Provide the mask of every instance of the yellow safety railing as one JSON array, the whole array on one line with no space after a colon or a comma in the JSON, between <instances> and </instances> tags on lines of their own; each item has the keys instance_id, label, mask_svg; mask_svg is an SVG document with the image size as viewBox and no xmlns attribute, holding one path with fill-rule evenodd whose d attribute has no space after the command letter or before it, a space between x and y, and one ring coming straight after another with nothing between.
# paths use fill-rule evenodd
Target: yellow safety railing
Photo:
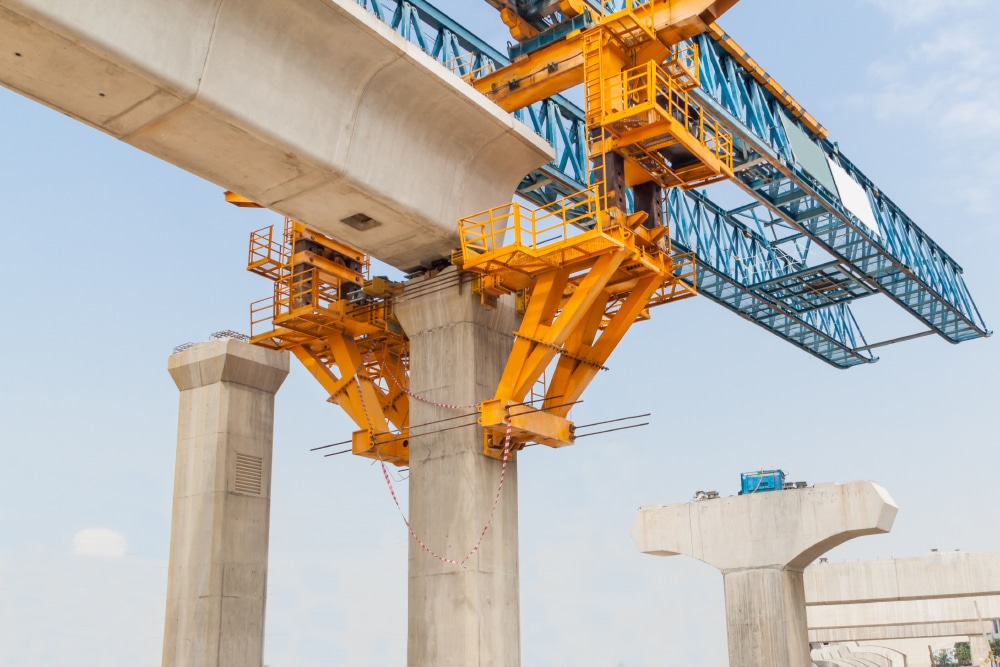
<instances>
[{"instance_id":1,"label":"yellow safety railing","mask_svg":"<svg viewBox=\"0 0 1000 667\"><path fill-rule=\"evenodd\" d=\"M532 209L513 202L459 220L463 257L468 261L477 255L491 252L503 248L515 247L526 250L533 251L562 242L601 225L599 213L603 208L600 201L604 189L603 184L597 184L585 190L557 201L544 208Z\"/></svg>"},{"instance_id":2,"label":"yellow safety railing","mask_svg":"<svg viewBox=\"0 0 1000 667\"><path fill-rule=\"evenodd\" d=\"M285 246L280 238L276 239L273 225L253 232L251 236L248 254L248 270L276 280L280 276L281 269L286 262Z\"/></svg>"},{"instance_id":3,"label":"yellow safety railing","mask_svg":"<svg viewBox=\"0 0 1000 667\"><path fill-rule=\"evenodd\" d=\"M700 76L699 53L697 44L692 42L682 42L672 46L670 55L662 65L663 70L683 88L687 90L700 86Z\"/></svg>"},{"instance_id":4,"label":"yellow safety railing","mask_svg":"<svg viewBox=\"0 0 1000 667\"><path fill-rule=\"evenodd\" d=\"M609 78L605 81L607 106L603 124L618 135L670 117L683 126L686 132L707 148L731 170L733 161L733 136L712 116L693 100L688 89L676 78L655 63L651 61Z\"/></svg>"},{"instance_id":5,"label":"yellow safety railing","mask_svg":"<svg viewBox=\"0 0 1000 667\"><path fill-rule=\"evenodd\" d=\"M685 122L687 130L731 169L733 164L733 136L713 117L708 115L702 107L693 102L689 92L679 87L676 80L654 65L657 77L656 102L661 109L679 121ZM661 103L665 100L670 103L666 106Z\"/></svg>"},{"instance_id":6,"label":"yellow safety railing","mask_svg":"<svg viewBox=\"0 0 1000 667\"><path fill-rule=\"evenodd\" d=\"M251 303L250 308L250 335L252 340L259 336L266 336L274 331L275 301L275 297L271 296Z\"/></svg>"}]
</instances>

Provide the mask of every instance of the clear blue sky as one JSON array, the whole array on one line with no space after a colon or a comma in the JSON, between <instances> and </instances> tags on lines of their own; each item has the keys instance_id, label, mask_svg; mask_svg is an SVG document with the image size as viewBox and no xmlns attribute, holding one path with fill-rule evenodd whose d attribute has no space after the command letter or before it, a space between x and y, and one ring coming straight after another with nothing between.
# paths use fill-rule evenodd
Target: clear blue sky
<instances>
[{"instance_id":1,"label":"clear blue sky","mask_svg":"<svg viewBox=\"0 0 1000 667\"><path fill-rule=\"evenodd\" d=\"M172 347L222 329L247 330L247 304L267 294L268 283L243 271L249 231L279 221L274 214L230 208L216 187L8 91L0 90L0 210L5 241L0 409L0 667L159 665L169 537L177 393L164 367ZM627 534L638 505L687 501L698 488L736 493L740 471L775 465L808 482L872 479L884 484L901 508L891 535L859 539L832 552L831 560L920 555L931 549L998 550L1000 349L992 339L954 346L930 337L883 350L881 363L845 372L834 370L702 298L663 308L631 332L575 415L592 421L651 410L651 427L557 451L534 447L520 458L523 664L660 666L667 657L696 667L725 664L721 576L700 562L639 556ZM731 34L829 128L845 153L959 261L988 324L1000 326L996 275L1000 195L1000 46L995 37L1000 7L988 0L853 0L821 3L786 0L745 0L722 21ZM277 400L266 660L274 667L336 664L377 667L405 664L407 534L376 468L359 458L321 459L308 448L345 438L353 427L307 374L295 367ZM453 0L440 5L500 45L507 39L496 14L485 3ZM868 332L918 329L885 302L857 306Z\"/></svg>"}]
</instances>

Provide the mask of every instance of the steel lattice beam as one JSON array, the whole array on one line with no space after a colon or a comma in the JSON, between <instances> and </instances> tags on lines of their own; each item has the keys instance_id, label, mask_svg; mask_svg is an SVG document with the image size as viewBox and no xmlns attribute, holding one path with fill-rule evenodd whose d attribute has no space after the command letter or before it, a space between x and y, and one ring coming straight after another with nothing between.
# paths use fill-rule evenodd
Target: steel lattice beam
<instances>
[{"instance_id":1,"label":"steel lattice beam","mask_svg":"<svg viewBox=\"0 0 1000 667\"><path fill-rule=\"evenodd\" d=\"M699 99L713 108L736 137L749 168L739 171L737 180L746 192L779 215L792 228L809 237L944 338L955 343L990 334L964 283L961 267L935 243L827 139L812 140L826 158L846 172L866 193L878 224L878 232L871 230L849 211L837 192L830 189L798 163L784 124L795 123L804 134L807 130L786 115L778 101L755 79L745 76L739 63L706 34L699 37L702 87L694 92Z\"/></svg>"}]
</instances>

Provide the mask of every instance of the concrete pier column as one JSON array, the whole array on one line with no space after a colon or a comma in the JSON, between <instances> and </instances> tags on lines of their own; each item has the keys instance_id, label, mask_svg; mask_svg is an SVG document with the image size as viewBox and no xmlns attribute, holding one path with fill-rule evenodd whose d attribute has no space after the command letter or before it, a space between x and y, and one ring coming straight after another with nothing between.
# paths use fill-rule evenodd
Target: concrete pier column
<instances>
[{"instance_id":1,"label":"concrete pier column","mask_svg":"<svg viewBox=\"0 0 1000 667\"><path fill-rule=\"evenodd\" d=\"M898 509L883 487L866 481L705 500L690 503L640 508L632 529L633 538L641 552L663 556L688 555L722 570L725 592L730 667L810 667L803 569L822 554L853 537L889 532Z\"/></svg>"},{"instance_id":2,"label":"concrete pier column","mask_svg":"<svg viewBox=\"0 0 1000 667\"><path fill-rule=\"evenodd\" d=\"M461 567L435 559L411 539L409 551L408 667L517 667L520 663L520 635L517 484L516 463L508 463L501 501L480 550ZM410 388L416 395L440 403L469 406L493 397L511 347L518 318L511 304L502 299L495 309L486 309L472 292L470 279L450 267L433 278L412 280L395 303L397 315L410 341ZM412 529L430 549L445 557L461 561L478 540L493 504L502 462L483 455L483 431L478 425L419 436L410 439L409 516ZM420 429L415 426L476 411L475 407L458 411L410 400L410 425L415 434L472 421L475 417Z\"/></svg>"},{"instance_id":3,"label":"concrete pier column","mask_svg":"<svg viewBox=\"0 0 1000 667\"><path fill-rule=\"evenodd\" d=\"M230 339L199 343L169 358L168 369L180 392L180 401L163 659L163 667L247 667L262 665L268 547L274 396L289 371L288 355Z\"/></svg>"},{"instance_id":4,"label":"concrete pier column","mask_svg":"<svg viewBox=\"0 0 1000 667\"><path fill-rule=\"evenodd\" d=\"M978 634L969 636L971 659L973 666L978 667L984 664L988 659L990 652L990 647L988 639L984 635Z\"/></svg>"}]
</instances>

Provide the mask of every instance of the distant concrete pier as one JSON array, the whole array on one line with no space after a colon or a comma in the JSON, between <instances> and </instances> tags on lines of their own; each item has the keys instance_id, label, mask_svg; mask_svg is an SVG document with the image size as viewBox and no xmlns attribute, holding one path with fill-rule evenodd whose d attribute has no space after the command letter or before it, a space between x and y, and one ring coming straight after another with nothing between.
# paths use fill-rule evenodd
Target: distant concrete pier
<instances>
[{"instance_id":1,"label":"distant concrete pier","mask_svg":"<svg viewBox=\"0 0 1000 667\"><path fill-rule=\"evenodd\" d=\"M663 556L688 555L721 570L724 578L730 667L811 667L802 570L812 561L839 544L859 536L889 532L898 509L886 491L871 481L823 485L808 488L753 494L681 504L640 508L631 532L640 552Z\"/></svg>"},{"instance_id":2,"label":"distant concrete pier","mask_svg":"<svg viewBox=\"0 0 1000 667\"><path fill-rule=\"evenodd\" d=\"M163 667L245 667L262 665L267 570L274 397L289 371L289 355L228 339L197 344L170 357L168 369L181 394L180 401L163 660Z\"/></svg>"}]
</instances>

